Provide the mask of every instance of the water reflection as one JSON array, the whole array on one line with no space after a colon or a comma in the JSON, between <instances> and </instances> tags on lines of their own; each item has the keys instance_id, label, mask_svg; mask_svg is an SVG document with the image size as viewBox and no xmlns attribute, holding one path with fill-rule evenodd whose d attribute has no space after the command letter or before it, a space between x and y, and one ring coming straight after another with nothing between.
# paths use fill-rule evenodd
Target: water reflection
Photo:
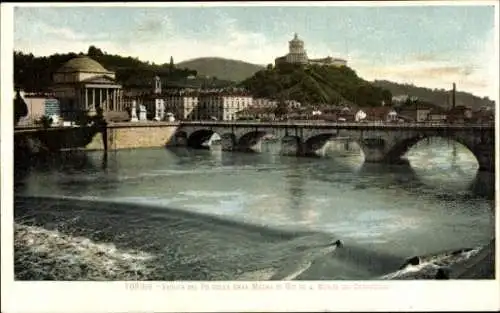
<instances>
[{"instance_id":1,"label":"water reflection","mask_svg":"<svg viewBox=\"0 0 500 313\"><path fill-rule=\"evenodd\" d=\"M263 153L247 153L227 152L219 150L193 150L184 148L166 149L143 149L102 152L71 151L52 155L15 168L15 178L16 190L23 187L22 181L30 177L30 172L38 173L31 180L47 179L54 180L55 185L62 190L73 189L72 184L77 183L82 193L88 192L97 181L104 184L106 188L118 187L119 177L169 168L173 165L179 169L190 169L194 171L201 168L242 167L265 165L283 166L286 170L284 176L289 195L290 207L298 208L303 206L304 187L309 179L337 184L341 183L354 185L356 189L364 189L376 186L389 189L397 188L418 192L424 191L434 193L438 190L442 194L482 197L493 200L495 192L495 174L478 172L476 160L470 151L456 143L449 144L440 140L428 141L424 140L413 147L408 153L406 163L391 165L364 163L358 155L336 156L334 151L330 153L331 157L316 159L281 156L279 152L280 144L269 142L263 143Z\"/></svg>"},{"instance_id":2,"label":"water reflection","mask_svg":"<svg viewBox=\"0 0 500 313\"><path fill-rule=\"evenodd\" d=\"M291 208L292 212L296 212L300 214L301 208L303 207L302 202L305 194L304 187L306 180L300 167L298 163L291 161L291 164L287 168L285 172L285 183L289 193L290 204L289 207Z\"/></svg>"}]
</instances>

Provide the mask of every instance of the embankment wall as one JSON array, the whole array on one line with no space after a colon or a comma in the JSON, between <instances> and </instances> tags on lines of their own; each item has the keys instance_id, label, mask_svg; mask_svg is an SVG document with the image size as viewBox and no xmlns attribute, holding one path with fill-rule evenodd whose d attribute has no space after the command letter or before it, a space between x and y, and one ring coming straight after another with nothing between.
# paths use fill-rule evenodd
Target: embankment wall
<instances>
[{"instance_id":1,"label":"embankment wall","mask_svg":"<svg viewBox=\"0 0 500 313\"><path fill-rule=\"evenodd\" d=\"M129 123L113 124L108 124L106 130L106 134L98 133L92 139L84 148L88 150L104 150L104 140L107 141L108 150L126 149L133 148L163 147L169 143L180 125L177 123L145 122L133 124Z\"/></svg>"}]
</instances>

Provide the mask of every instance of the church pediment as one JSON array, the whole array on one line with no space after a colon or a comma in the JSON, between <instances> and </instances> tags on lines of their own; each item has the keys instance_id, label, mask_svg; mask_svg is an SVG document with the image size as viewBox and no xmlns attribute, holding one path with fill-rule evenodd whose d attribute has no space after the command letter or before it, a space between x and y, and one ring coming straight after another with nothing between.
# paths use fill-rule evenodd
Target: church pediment
<instances>
[{"instance_id":1,"label":"church pediment","mask_svg":"<svg viewBox=\"0 0 500 313\"><path fill-rule=\"evenodd\" d=\"M83 83L90 84L88 83L95 84L116 84L115 80L105 75L97 75L99 76L90 77L81 81Z\"/></svg>"}]
</instances>

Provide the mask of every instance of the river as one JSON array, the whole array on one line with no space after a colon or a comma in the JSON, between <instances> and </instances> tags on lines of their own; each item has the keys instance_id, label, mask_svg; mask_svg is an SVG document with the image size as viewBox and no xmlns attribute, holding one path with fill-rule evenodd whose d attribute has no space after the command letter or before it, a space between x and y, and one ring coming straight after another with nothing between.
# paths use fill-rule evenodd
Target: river
<instances>
[{"instance_id":1,"label":"river","mask_svg":"<svg viewBox=\"0 0 500 313\"><path fill-rule=\"evenodd\" d=\"M177 148L134 149L111 152L65 152L46 159L32 160L31 165L15 169L15 276L22 280L266 280L273 279L328 280L376 279L396 271L409 257L435 254L463 248L475 248L488 243L494 234L494 179L491 174L478 172L476 159L465 147L443 140L420 141L407 154L408 163L398 165L364 164L361 152L342 153L332 148L323 158L300 158L279 155L279 143L264 144L262 153L245 153ZM337 240L342 240L342 248L332 244Z\"/></svg>"}]
</instances>

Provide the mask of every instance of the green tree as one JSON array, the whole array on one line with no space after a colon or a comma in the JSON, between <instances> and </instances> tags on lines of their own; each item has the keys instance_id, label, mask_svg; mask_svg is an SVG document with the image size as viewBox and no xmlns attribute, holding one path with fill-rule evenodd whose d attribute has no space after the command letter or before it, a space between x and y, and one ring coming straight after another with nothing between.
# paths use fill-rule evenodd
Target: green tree
<instances>
[{"instance_id":1,"label":"green tree","mask_svg":"<svg viewBox=\"0 0 500 313\"><path fill-rule=\"evenodd\" d=\"M170 64L156 65L143 62L136 58L108 54L96 46L90 46L86 54L97 61L106 68L116 73L116 80L126 88L131 87L145 87L149 86L152 79L155 75L160 76L166 83L181 81L191 75L197 76L196 70L184 69L170 69ZM48 57L36 57L31 54L26 54L16 51L13 53L14 61L14 84L25 91L49 91L52 84L52 75L66 62L79 55L75 53L59 54L55 54Z\"/></svg>"},{"instance_id":2,"label":"green tree","mask_svg":"<svg viewBox=\"0 0 500 313\"><path fill-rule=\"evenodd\" d=\"M87 55L92 58L96 58L96 59L103 56L104 54L102 50L92 45L88 48Z\"/></svg>"},{"instance_id":3,"label":"green tree","mask_svg":"<svg viewBox=\"0 0 500 313\"><path fill-rule=\"evenodd\" d=\"M358 77L355 71L347 67L337 67L314 65L307 66L294 64L285 64L278 65L274 68L260 71L253 76L242 82L241 86L249 90L254 96L259 97L279 98L282 95L286 95L287 99L296 100L302 103L327 104L336 105L343 102L354 102L360 105L375 106L380 106L382 102L389 103L393 96L390 92L376 86Z\"/></svg>"},{"instance_id":4,"label":"green tree","mask_svg":"<svg viewBox=\"0 0 500 313\"><path fill-rule=\"evenodd\" d=\"M281 96L276 108L275 107L274 113L277 118L282 118L286 116L289 112L289 107L285 101L284 98L284 96Z\"/></svg>"},{"instance_id":5,"label":"green tree","mask_svg":"<svg viewBox=\"0 0 500 313\"><path fill-rule=\"evenodd\" d=\"M49 117L45 115L36 121L36 125L37 124L41 126L45 129L50 127L53 121L52 118Z\"/></svg>"},{"instance_id":6,"label":"green tree","mask_svg":"<svg viewBox=\"0 0 500 313\"><path fill-rule=\"evenodd\" d=\"M14 125L18 124L20 119L28 115L28 108L26 103L20 94L20 93L19 89L16 93L16 94L15 98L13 102L14 108Z\"/></svg>"}]
</instances>

